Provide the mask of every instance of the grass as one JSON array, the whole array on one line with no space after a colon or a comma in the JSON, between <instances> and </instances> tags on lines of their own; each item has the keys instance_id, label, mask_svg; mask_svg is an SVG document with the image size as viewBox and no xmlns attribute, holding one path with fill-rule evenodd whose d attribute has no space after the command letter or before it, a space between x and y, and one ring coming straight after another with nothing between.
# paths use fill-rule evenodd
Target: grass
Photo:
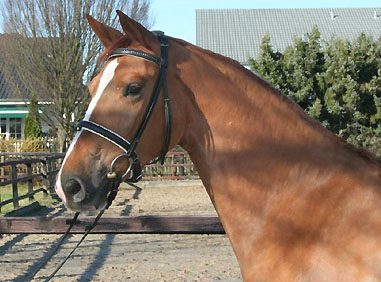
<instances>
[{"instance_id":1,"label":"grass","mask_svg":"<svg viewBox=\"0 0 381 282\"><path fill-rule=\"evenodd\" d=\"M19 206L21 207L26 206L30 204L34 201L38 201L41 206L51 207L58 202L58 201L54 199L49 195L45 197L43 192L36 193L38 194L33 195L33 201L30 201L28 197L19 201ZM12 188L12 185L1 186L0 189L1 201L3 201L14 198L13 197ZM28 193L28 185L26 184L22 184L18 183L18 195L20 196L24 195ZM4 214L14 210L13 203L11 203L1 207L0 215L4 215ZM39 188L43 186L41 185L34 185L34 190L38 189Z\"/></svg>"}]
</instances>

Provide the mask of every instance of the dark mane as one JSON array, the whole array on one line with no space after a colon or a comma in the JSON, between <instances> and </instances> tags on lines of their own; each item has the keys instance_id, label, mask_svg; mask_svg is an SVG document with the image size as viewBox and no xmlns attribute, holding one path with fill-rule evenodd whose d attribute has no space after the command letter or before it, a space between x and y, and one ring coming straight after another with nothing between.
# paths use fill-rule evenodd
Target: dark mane
<instances>
[{"instance_id":1,"label":"dark mane","mask_svg":"<svg viewBox=\"0 0 381 282\"><path fill-rule=\"evenodd\" d=\"M247 75L254 79L266 88L271 89L271 93L278 96L278 98L282 100L287 103L290 108L296 112L313 127L326 136L335 141L341 144L341 146L354 153L364 160L376 163L381 167L381 158L378 158L367 150L362 148L357 147L349 143L345 140L329 131L322 126L320 122L312 118L297 104L285 95L279 90L270 85L267 81L264 80L259 76L244 67L238 62L232 59L205 49L201 48L183 40L175 38L170 38L180 45L186 48L189 48L197 52L200 52L209 56L217 60L222 61L226 64L235 69L242 71Z\"/></svg>"}]
</instances>

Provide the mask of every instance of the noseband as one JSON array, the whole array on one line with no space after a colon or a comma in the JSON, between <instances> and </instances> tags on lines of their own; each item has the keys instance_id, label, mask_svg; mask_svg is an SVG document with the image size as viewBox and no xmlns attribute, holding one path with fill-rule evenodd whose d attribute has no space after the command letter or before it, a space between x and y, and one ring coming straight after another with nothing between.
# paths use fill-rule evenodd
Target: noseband
<instances>
[{"instance_id":1,"label":"noseband","mask_svg":"<svg viewBox=\"0 0 381 282\"><path fill-rule=\"evenodd\" d=\"M171 120L170 101L168 95L166 76L166 70L168 67L168 48L169 44L168 39L163 32L155 31L155 33L159 40L161 48L161 57L156 56L142 51L128 48L116 48L107 59L116 57L127 56L133 56L142 58L158 64L159 68L159 74L152 94L144 115L143 119L140 124L132 141L130 142L118 134L103 126L91 121L81 120L77 125L75 130L79 131L82 129L93 133L111 142L122 149L124 152L114 158L111 164L109 173L106 177L111 178L116 178L116 174L113 170L113 166L119 158L126 157L129 159L130 163L129 167L121 177L122 178L131 173L129 178L124 181L134 183L139 181L142 176L141 163L136 152L136 148L141 136L142 135L151 116L160 94L161 89L163 89L165 114L165 139L163 148L160 156L153 161L158 161L160 160L163 165L169 146L171 134Z\"/></svg>"}]
</instances>

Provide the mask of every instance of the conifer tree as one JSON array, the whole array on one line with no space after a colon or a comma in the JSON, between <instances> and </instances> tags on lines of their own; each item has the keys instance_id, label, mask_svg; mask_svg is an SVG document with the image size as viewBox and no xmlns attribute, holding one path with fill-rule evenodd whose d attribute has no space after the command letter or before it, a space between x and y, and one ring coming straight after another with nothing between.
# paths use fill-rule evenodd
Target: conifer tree
<instances>
[{"instance_id":1,"label":"conifer tree","mask_svg":"<svg viewBox=\"0 0 381 282\"><path fill-rule=\"evenodd\" d=\"M251 69L280 90L300 105L306 112L319 121L329 130L356 145L366 147L381 155L381 38L375 41L372 37L361 34L357 39L350 41L340 38L333 38L327 42L322 42L318 28L314 26L313 31L302 38L295 38L293 46L287 47L283 53L275 53L270 43L270 38L268 34L264 36L261 46L261 52L257 60L249 59Z\"/></svg>"},{"instance_id":2,"label":"conifer tree","mask_svg":"<svg viewBox=\"0 0 381 282\"><path fill-rule=\"evenodd\" d=\"M32 96L29 106L28 105L29 112L25 120L24 131L24 138L37 138L42 136L41 126L40 121L38 109L38 103L35 97L36 96Z\"/></svg>"},{"instance_id":3,"label":"conifer tree","mask_svg":"<svg viewBox=\"0 0 381 282\"><path fill-rule=\"evenodd\" d=\"M272 85L277 88L281 89L284 81L283 76L283 71L280 60L281 58L281 53L273 51L273 49L270 43L270 37L268 33L266 33L263 38L260 46L261 52L257 60L252 59L254 58L249 58L249 65L252 70L258 74Z\"/></svg>"},{"instance_id":4,"label":"conifer tree","mask_svg":"<svg viewBox=\"0 0 381 282\"><path fill-rule=\"evenodd\" d=\"M315 25L311 33L306 34L303 38L295 38L293 47L289 47L286 49L282 59L284 72L285 72L286 84L284 88L285 94L295 101L313 117L319 119L322 109L321 104L322 99L321 91L318 84L316 74L321 73L323 69L323 63L324 53L323 55L320 39L320 33Z\"/></svg>"}]
</instances>

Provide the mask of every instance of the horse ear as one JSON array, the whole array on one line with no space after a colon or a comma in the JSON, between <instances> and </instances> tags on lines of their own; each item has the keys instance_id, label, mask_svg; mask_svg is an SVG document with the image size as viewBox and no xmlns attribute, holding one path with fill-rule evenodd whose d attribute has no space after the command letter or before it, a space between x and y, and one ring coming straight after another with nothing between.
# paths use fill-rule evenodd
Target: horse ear
<instances>
[{"instance_id":1,"label":"horse ear","mask_svg":"<svg viewBox=\"0 0 381 282\"><path fill-rule=\"evenodd\" d=\"M149 42L155 38L155 36L143 26L139 23L130 18L122 12L119 10L116 11L119 17L120 23L124 32L130 37L135 40L136 40L145 46L147 46Z\"/></svg>"},{"instance_id":2,"label":"horse ear","mask_svg":"<svg viewBox=\"0 0 381 282\"><path fill-rule=\"evenodd\" d=\"M103 45L107 48L109 46L116 40L123 36L123 34L117 30L111 27L101 23L93 18L92 16L88 15L87 14L87 19L92 29L98 37Z\"/></svg>"}]
</instances>

